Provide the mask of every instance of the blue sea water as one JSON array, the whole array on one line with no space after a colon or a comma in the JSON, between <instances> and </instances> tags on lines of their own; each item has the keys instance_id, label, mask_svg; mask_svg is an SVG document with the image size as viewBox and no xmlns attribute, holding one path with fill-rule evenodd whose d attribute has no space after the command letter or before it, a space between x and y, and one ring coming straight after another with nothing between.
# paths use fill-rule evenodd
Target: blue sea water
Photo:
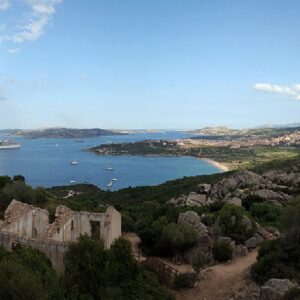
<instances>
[{"instance_id":1,"label":"blue sea water","mask_svg":"<svg viewBox=\"0 0 300 300\"><path fill-rule=\"evenodd\" d=\"M190 176L217 173L221 171L216 167L204 161L191 157L155 157L133 156L99 156L82 150L98 145L114 142L131 142L149 139L172 139L188 137L186 134L174 131L169 132L143 133L137 133L120 136L105 136L94 138L88 138L79 143L72 139L35 139L33 140L16 137L10 138L22 145L21 149L11 150L0 150L0 175L7 175L12 176L18 174L25 176L27 183L33 186L42 186L47 187L59 185L66 185L73 181L77 183L88 182L96 185L101 188L106 189L106 185L114 178L117 179L110 190L115 190L131 186L154 185L162 183L168 180L176 179L185 176ZM78 165L70 165L71 161L78 161ZM113 167L114 171L107 171L106 167Z\"/></svg>"}]
</instances>

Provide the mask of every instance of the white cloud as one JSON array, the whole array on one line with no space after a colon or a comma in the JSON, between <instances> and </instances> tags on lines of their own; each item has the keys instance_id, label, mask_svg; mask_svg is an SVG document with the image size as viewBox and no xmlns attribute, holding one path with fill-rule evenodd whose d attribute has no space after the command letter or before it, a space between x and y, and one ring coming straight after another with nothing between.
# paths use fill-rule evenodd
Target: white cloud
<instances>
[{"instance_id":1,"label":"white cloud","mask_svg":"<svg viewBox=\"0 0 300 300\"><path fill-rule=\"evenodd\" d=\"M8 9L10 5L10 0L0 0L0 12L1 10L3 11Z\"/></svg>"},{"instance_id":2,"label":"white cloud","mask_svg":"<svg viewBox=\"0 0 300 300\"><path fill-rule=\"evenodd\" d=\"M26 41L31 41L36 40L41 37L44 33L46 27L52 19L53 16L56 12L56 5L63 2L63 0L22 0L29 6L29 11L23 14L23 18L20 23L16 26L16 30L10 34L0 35L0 41L10 41L16 43L22 43ZM0 0L0 4L3 0Z\"/></svg>"},{"instance_id":3,"label":"white cloud","mask_svg":"<svg viewBox=\"0 0 300 300\"><path fill-rule=\"evenodd\" d=\"M21 51L20 50L19 48L10 48L12 49L8 49L8 52L11 54L15 54Z\"/></svg>"},{"instance_id":4,"label":"white cloud","mask_svg":"<svg viewBox=\"0 0 300 300\"><path fill-rule=\"evenodd\" d=\"M287 96L295 99L300 100L300 84L296 84L292 86L288 87L290 86L277 85L266 83L255 83L253 87L255 90L264 91L272 93L275 93Z\"/></svg>"}]
</instances>

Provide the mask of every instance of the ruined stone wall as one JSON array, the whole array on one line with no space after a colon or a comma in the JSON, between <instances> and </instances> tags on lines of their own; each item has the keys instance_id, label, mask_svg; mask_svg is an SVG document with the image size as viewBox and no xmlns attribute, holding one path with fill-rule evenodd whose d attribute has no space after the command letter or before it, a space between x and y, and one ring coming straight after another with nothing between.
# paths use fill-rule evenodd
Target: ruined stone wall
<instances>
[{"instance_id":1,"label":"ruined stone wall","mask_svg":"<svg viewBox=\"0 0 300 300\"><path fill-rule=\"evenodd\" d=\"M109 220L109 226L107 231L107 235L105 243L106 248L110 248L111 244L113 243L115 239L119 238L121 235L121 214L114 208L113 207L109 207L106 212L107 215Z\"/></svg>"},{"instance_id":2,"label":"ruined stone wall","mask_svg":"<svg viewBox=\"0 0 300 300\"><path fill-rule=\"evenodd\" d=\"M57 271L62 272L64 268L63 258L70 242L74 242L82 235L86 234L91 237L93 231L97 238L101 239L104 243L105 248L109 248L115 239L121 236L121 214L112 207L108 207L106 213L75 212L66 207L61 205L56 208L55 222L49 225L49 215L48 211L37 207L13 200L6 211L4 221L0 221L0 244L10 250L13 244L19 243L30 246L37 249L46 254L51 261L54 267ZM91 222L99 222L99 228L92 230L92 226Z\"/></svg>"},{"instance_id":3,"label":"ruined stone wall","mask_svg":"<svg viewBox=\"0 0 300 300\"><path fill-rule=\"evenodd\" d=\"M64 271L64 255L67 250L69 246L69 243L65 243L53 241L41 240L34 240L18 236L18 235L6 232L0 232L0 244L6 249L10 251L13 247L13 245L20 244L25 246L29 246L42 252L50 259L54 268L58 273L62 274Z\"/></svg>"},{"instance_id":4,"label":"ruined stone wall","mask_svg":"<svg viewBox=\"0 0 300 300\"><path fill-rule=\"evenodd\" d=\"M1 224L1 232L9 232L21 236L29 238L42 238L44 235L49 224L49 214L47 210L42 209L23 203L13 200L7 210L6 209L4 220Z\"/></svg>"}]
</instances>

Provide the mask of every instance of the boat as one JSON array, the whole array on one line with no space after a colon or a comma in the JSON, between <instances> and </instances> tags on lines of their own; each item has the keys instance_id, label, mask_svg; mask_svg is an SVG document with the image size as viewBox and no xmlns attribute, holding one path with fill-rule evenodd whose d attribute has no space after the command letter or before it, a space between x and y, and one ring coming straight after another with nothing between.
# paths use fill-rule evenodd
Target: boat
<instances>
[{"instance_id":1,"label":"boat","mask_svg":"<svg viewBox=\"0 0 300 300\"><path fill-rule=\"evenodd\" d=\"M72 161L71 160L70 165L78 165L78 161Z\"/></svg>"},{"instance_id":2,"label":"boat","mask_svg":"<svg viewBox=\"0 0 300 300\"><path fill-rule=\"evenodd\" d=\"M76 142L80 143L83 142L83 139L75 139L75 143Z\"/></svg>"},{"instance_id":3,"label":"boat","mask_svg":"<svg viewBox=\"0 0 300 300\"><path fill-rule=\"evenodd\" d=\"M115 182L118 180L115 178L113 178L112 181Z\"/></svg>"},{"instance_id":4,"label":"boat","mask_svg":"<svg viewBox=\"0 0 300 300\"><path fill-rule=\"evenodd\" d=\"M71 185L72 184L76 183L76 181L74 180L70 180Z\"/></svg>"},{"instance_id":5,"label":"boat","mask_svg":"<svg viewBox=\"0 0 300 300\"><path fill-rule=\"evenodd\" d=\"M13 149L17 149L21 148L21 145L17 143L12 142L8 140L0 140L0 150Z\"/></svg>"},{"instance_id":6,"label":"boat","mask_svg":"<svg viewBox=\"0 0 300 300\"><path fill-rule=\"evenodd\" d=\"M107 188L109 188L113 186L113 181L110 181L107 185L106 184Z\"/></svg>"},{"instance_id":7,"label":"boat","mask_svg":"<svg viewBox=\"0 0 300 300\"><path fill-rule=\"evenodd\" d=\"M113 171L114 169L114 168L110 166L111 167L106 167L106 170L109 171Z\"/></svg>"}]
</instances>

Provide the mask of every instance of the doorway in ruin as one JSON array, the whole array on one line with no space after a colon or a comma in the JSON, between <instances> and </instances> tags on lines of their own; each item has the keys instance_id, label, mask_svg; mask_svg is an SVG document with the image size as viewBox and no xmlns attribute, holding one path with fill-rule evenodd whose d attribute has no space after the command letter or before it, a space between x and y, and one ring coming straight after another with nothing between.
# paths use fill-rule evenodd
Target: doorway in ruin
<instances>
[{"instance_id":1,"label":"doorway in ruin","mask_svg":"<svg viewBox=\"0 0 300 300\"><path fill-rule=\"evenodd\" d=\"M98 221L90 221L91 227L91 238L95 240L99 240L100 238L100 222Z\"/></svg>"}]
</instances>

